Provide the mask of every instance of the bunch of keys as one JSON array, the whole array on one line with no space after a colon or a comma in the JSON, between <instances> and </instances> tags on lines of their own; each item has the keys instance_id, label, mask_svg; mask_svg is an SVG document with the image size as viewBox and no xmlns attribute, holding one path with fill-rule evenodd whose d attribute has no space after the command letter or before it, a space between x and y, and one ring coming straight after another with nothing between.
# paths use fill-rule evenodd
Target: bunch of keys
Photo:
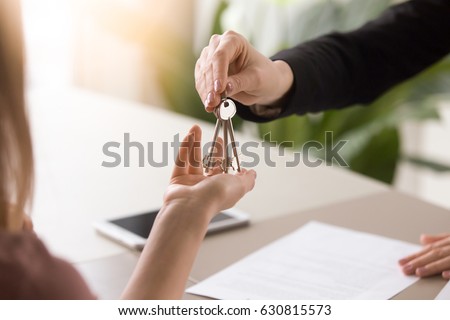
<instances>
[{"instance_id":1,"label":"bunch of keys","mask_svg":"<svg viewBox=\"0 0 450 320\"><path fill-rule=\"evenodd\" d=\"M234 137L234 132L231 118L236 114L236 107L233 101L227 98L226 93L221 94L221 102L214 112L215 116L217 117L212 144L209 153L203 158L203 164L206 174L215 167L217 166L217 161L214 157L215 149L220 129L223 128L224 157L219 160L220 167L223 173L228 173L229 168L232 167L233 157L229 152L228 143L228 138L230 138L232 148L232 152L237 165L237 172L241 171L236 144Z\"/></svg>"}]
</instances>

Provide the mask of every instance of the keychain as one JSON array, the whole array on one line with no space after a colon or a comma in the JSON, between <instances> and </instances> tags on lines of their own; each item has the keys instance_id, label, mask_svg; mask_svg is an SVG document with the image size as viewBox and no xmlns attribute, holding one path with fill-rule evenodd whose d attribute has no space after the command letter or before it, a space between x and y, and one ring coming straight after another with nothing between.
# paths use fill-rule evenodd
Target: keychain
<instances>
[{"instance_id":1,"label":"keychain","mask_svg":"<svg viewBox=\"0 0 450 320\"><path fill-rule=\"evenodd\" d=\"M229 167L233 168L233 154L237 165L237 172L241 171L236 144L234 137L234 132L232 122L232 118L236 113L236 107L233 101L227 98L225 92L221 98L221 102L218 107L214 110L214 113L217 118L214 134L210 151L203 159L203 164L206 174L216 166L218 160L223 173L228 173ZM213 155L221 127L223 130L224 158L217 160L215 160ZM232 150L232 155L229 154L228 139L230 139Z\"/></svg>"}]
</instances>

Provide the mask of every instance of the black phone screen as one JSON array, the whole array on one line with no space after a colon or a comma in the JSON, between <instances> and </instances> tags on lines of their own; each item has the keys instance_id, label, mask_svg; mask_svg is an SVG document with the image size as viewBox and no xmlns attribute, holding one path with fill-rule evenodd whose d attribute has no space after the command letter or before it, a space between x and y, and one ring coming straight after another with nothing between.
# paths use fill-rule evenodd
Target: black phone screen
<instances>
[{"instance_id":1,"label":"black phone screen","mask_svg":"<svg viewBox=\"0 0 450 320\"><path fill-rule=\"evenodd\" d=\"M112 220L110 222L121 227L138 235L144 238L147 238L156 218L159 211L155 211L147 212L148 213L139 214L118 219Z\"/></svg>"},{"instance_id":2,"label":"black phone screen","mask_svg":"<svg viewBox=\"0 0 450 320\"><path fill-rule=\"evenodd\" d=\"M127 217L113 220L109 222L121 227L142 237L143 238L147 238L152 228L157 215L159 210L148 212ZM233 217L225 213L221 212L212 219L211 222L215 222L230 219Z\"/></svg>"}]
</instances>

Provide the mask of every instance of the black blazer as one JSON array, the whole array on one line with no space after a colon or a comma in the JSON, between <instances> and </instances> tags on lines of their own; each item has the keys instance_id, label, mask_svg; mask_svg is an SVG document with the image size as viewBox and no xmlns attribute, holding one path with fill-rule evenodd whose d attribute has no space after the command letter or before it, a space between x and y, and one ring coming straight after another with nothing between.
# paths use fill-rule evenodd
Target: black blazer
<instances>
[{"instance_id":1,"label":"black blazer","mask_svg":"<svg viewBox=\"0 0 450 320\"><path fill-rule=\"evenodd\" d=\"M411 0L388 9L378 18L351 32L343 33L335 32L277 53L272 59L286 61L294 72L294 84L282 105L282 113L277 117L284 117L293 114L304 114L308 112L317 112L329 109L337 109L358 103L369 103L391 87L415 75L444 57L450 52L450 0ZM238 103L238 114L244 119L259 122L273 120L257 116L251 112L249 108Z\"/></svg>"}]
</instances>

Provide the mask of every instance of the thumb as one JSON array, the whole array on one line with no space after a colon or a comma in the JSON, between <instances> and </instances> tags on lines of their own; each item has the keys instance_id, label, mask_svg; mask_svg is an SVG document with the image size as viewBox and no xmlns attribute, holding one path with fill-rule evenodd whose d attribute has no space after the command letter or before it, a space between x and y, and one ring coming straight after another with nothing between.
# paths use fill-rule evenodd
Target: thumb
<instances>
[{"instance_id":1,"label":"thumb","mask_svg":"<svg viewBox=\"0 0 450 320\"><path fill-rule=\"evenodd\" d=\"M258 83L256 73L248 70L245 70L237 74L233 75L228 78L228 82L229 84L227 88L227 92L228 96L232 96L242 92L255 91L255 84Z\"/></svg>"}]
</instances>

